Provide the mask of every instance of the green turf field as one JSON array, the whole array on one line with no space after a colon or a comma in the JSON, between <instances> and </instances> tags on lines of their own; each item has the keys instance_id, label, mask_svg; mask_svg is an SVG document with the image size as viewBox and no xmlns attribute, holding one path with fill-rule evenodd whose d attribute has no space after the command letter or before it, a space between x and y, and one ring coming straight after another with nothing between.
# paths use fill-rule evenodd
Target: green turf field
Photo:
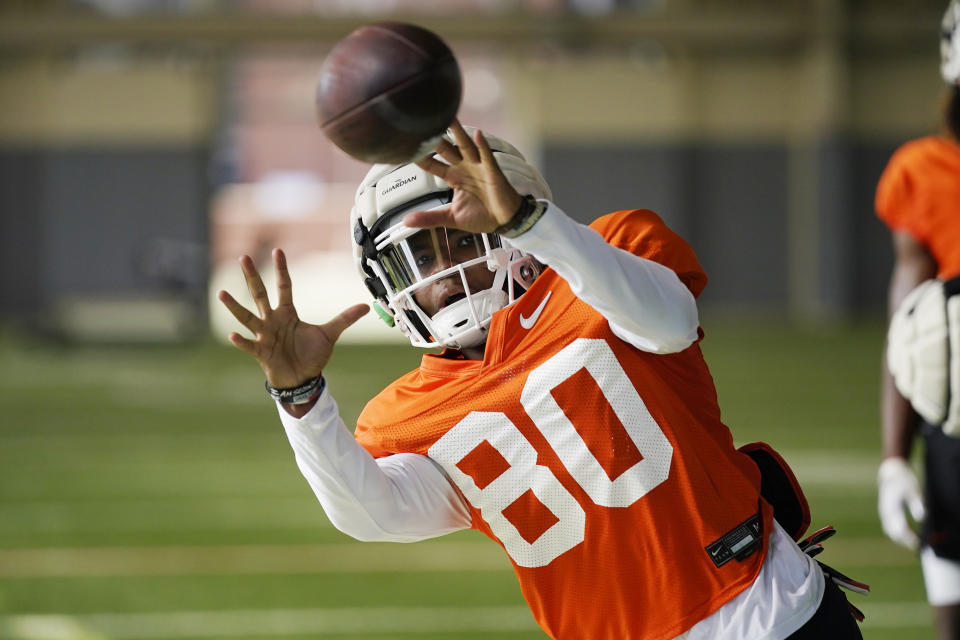
<instances>
[{"instance_id":1,"label":"green turf field","mask_svg":"<svg viewBox=\"0 0 960 640\"><path fill-rule=\"evenodd\" d=\"M534 625L506 562L494 544L471 532L413 545L356 543L331 528L299 474L256 365L241 353L213 343L182 347L56 347L17 340L7 333L0 347L0 639L152 638L186 639L321 638L530 639L544 637ZM809 332L775 323L709 322L704 348L717 383L724 415L738 444L764 438L781 450L794 467L811 500L814 527L832 523L840 530L820 559L873 586L873 595L850 597L868 615L863 634L873 640L932 637L917 560L882 537L875 514L874 474L878 460L878 369L881 328L873 325ZM328 369L328 379L348 424L375 390L418 363L419 353L408 347L342 346Z\"/></svg>"}]
</instances>

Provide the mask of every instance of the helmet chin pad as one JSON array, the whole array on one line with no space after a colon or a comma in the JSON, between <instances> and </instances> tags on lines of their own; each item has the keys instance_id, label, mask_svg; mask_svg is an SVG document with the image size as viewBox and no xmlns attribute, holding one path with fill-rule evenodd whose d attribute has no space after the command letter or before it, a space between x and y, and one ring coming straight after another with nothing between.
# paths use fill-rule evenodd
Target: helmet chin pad
<instances>
[{"instance_id":1,"label":"helmet chin pad","mask_svg":"<svg viewBox=\"0 0 960 640\"><path fill-rule=\"evenodd\" d=\"M507 305L509 301L507 292L500 289L488 289L473 294L454 303L438 311L431 319L434 340L442 344L464 348L477 346L486 340L489 324L493 313Z\"/></svg>"}]
</instances>

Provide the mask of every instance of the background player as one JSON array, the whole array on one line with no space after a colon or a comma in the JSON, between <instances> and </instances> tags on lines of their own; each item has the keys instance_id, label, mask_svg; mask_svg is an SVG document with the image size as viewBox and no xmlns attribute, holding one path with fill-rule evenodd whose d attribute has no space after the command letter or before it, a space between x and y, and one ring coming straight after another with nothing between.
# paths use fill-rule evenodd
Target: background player
<instances>
[{"instance_id":1,"label":"background player","mask_svg":"<svg viewBox=\"0 0 960 640\"><path fill-rule=\"evenodd\" d=\"M882 410L884 459L879 470L879 511L884 531L894 541L913 550L922 546L920 555L928 599L933 606L940 639L960 639L960 441L944 435L940 430L924 423L897 390L885 365ZM951 1L944 16L941 36L942 74L949 87L944 110L944 128L941 134L910 141L894 153L880 180L876 196L877 215L891 228L896 259L889 287L889 311L892 315L906 295L922 282L933 277L947 279L960 274L960 87L960 0ZM925 500L921 496L917 481L908 463L916 434L924 436ZM908 509L917 520L924 520L921 542L906 519Z\"/></svg>"},{"instance_id":2,"label":"background player","mask_svg":"<svg viewBox=\"0 0 960 640\"><path fill-rule=\"evenodd\" d=\"M476 132L472 138L456 123L452 138L419 165L374 166L359 189L352 217L358 261L369 290L415 345L446 347L376 396L360 416L354 437L344 425L322 375L338 335L367 310L354 305L326 325L305 325L296 315L283 252L274 251L279 287L278 307L272 309L257 270L248 256L240 260L259 315L249 312L224 291L219 298L256 337L251 341L234 334L231 341L260 362L301 469L334 525L360 540L415 541L473 527L498 542L508 554L534 616L547 635L557 638L729 639L861 638L843 595L773 518L771 506L759 496L759 470L750 458L734 449L729 430L722 424L713 383L701 353L695 299L707 280L691 249L649 210L621 211L600 218L588 228L573 221L549 200L549 187L509 144Z\"/></svg>"}]
</instances>

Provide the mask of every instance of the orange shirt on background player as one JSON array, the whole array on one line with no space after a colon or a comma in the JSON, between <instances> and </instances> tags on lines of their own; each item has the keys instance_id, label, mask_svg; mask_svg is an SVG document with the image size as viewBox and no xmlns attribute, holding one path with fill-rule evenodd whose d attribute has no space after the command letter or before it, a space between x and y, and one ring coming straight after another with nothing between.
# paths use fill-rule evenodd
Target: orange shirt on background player
<instances>
[{"instance_id":1,"label":"orange shirt on background player","mask_svg":"<svg viewBox=\"0 0 960 640\"><path fill-rule=\"evenodd\" d=\"M469 503L474 527L501 544L512 561L524 595L541 627L554 638L601 638L666 640L682 633L751 585L762 565L772 518L770 508L759 497L759 472L751 459L735 451L729 430L722 424L715 389L698 343L677 354L658 355L638 350L614 335L604 317L573 295L564 280L548 268L518 302L494 314L482 362L425 355L421 367L396 381L370 402L357 422L356 439L376 457L405 452L427 455L442 467ZM611 244L671 267L696 296L707 280L692 250L651 212L641 210L612 213L591 224ZM761 508L763 548L743 559L716 565L705 548L758 512Z\"/></svg>"},{"instance_id":2,"label":"orange shirt on background player","mask_svg":"<svg viewBox=\"0 0 960 640\"><path fill-rule=\"evenodd\" d=\"M960 274L960 145L944 137L928 136L907 143L898 149L891 158L879 181L876 197L876 213L892 230L907 232L925 246L938 265L938 278L947 279Z\"/></svg>"}]
</instances>

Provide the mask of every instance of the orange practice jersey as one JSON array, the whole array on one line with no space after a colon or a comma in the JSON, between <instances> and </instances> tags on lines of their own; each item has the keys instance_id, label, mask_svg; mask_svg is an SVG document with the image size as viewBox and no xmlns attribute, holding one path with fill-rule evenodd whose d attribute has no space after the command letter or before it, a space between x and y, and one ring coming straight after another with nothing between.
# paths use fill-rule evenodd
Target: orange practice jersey
<instances>
[{"instance_id":1,"label":"orange practice jersey","mask_svg":"<svg viewBox=\"0 0 960 640\"><path fill-rule=\"evenodd\" d=\"M660 640L678 636L750 585L761 570L772 513L759 497L759 472L750 458L735 451L729 430L722 424L714 385L697 342L679 354L657 355L641 351L614 336L601 314L574 296L565 281L548 268L516 303L493 315L483 362L426 355L420 368L396 381L370 402L359 419L356 438L376 457L405 451L428 455L444 469L470 505L474 527L501 544L512 561L524 595L541 627L554 639ZM612 244L671 267L696 295L707 282L692 250L650 210L611 213L591 225ZM716 566L705 548L757 513L762 505L763 546L750 556ZM541 310L532 327L528 321Z\"/></svg>"},{"instance_id":2,"label":"orange practice jersey","mask_svg":"<svg viewBox=\"0 0 960 640\"><path fill-rule=\"evenodd\" d=\"M907 232L926 247L938 265L938 277L947 279L960 274L960 145L946 138L930 136L909 142L895 152L881 177L876 194L876 209L879 217L893 230Z\"/></svg>"}]
</instances>

